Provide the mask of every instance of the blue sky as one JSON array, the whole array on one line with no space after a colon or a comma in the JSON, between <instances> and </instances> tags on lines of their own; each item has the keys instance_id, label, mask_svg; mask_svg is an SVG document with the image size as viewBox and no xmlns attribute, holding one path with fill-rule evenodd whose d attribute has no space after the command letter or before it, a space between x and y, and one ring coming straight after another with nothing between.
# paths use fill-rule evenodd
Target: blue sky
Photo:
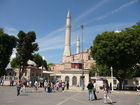
<instances>
[{"instance_id":1,"label":"blue sky","mask_svg":"<svg viewBox=\"0 0 140 105\"><path fill-rule=\"evenodd\" d=\"M129 27L133 25L137 22L140 21L140 0L0 0L0 27L4 28L5 32L9 34L14 35L16 36L19 30L22 30L26 32L33 31L35 31L37 36L37 41L39 45L39 51L38 51L48 62L59 63L63 60L62 59L64 48L65 31L66 17L69 8L71 13L72 19L72 30L71 39L72 53L73 55L76 51L76 44L75 46L76 39L78 35L81 36L81 32L80 25L82 24L84 25L83 36L84 41L83 42L84 46L84 50L85 50L91 46L93 41L97 34L99 34L105 31L109 31L120 30L124 29L125 27Z\"/></svg>"}]
</instances>

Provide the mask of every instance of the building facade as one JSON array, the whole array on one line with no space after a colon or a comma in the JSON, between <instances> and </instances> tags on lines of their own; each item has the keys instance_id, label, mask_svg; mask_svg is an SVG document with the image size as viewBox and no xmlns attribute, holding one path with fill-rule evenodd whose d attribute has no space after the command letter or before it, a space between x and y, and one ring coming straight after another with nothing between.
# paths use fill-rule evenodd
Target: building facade
<instances>
[{"instance_id":1,"label":"building facade","mask_svg":"<svg viewBox=\"0 0 140 105\"><path fill-rule=\"evenodd\" d=\"M64 52L63 56L62 61L60 64L56 64L53 66L51 66L51 72L52 70L55 74L56 75L52 74L52 76L56 76L58 80L59 78L60 80L69 82L70 86L81 86L83 84L87 85L89 81L89 70L92 65L95 64L95 60L93 60L90 54L90 49L85 50L87 51L81 52L80 51L80 39L81 38L77 37L76 46L76 54L71 54L71 17L70 12L69 10L66 18L66 32L65 39Z\"/></svg>"}]
</instances>

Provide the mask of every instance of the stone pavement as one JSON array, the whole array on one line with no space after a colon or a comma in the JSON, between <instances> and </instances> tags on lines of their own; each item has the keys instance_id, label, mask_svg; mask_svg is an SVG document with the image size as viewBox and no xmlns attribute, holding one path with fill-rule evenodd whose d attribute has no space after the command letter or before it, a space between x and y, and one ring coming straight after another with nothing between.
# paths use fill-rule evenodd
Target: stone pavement
<instances>
[{"instance_id":1,"label":"stone pavement","mask_svg":"<svg viewBox=\"0 0 140 105\"><path fill-rule=\"evenodd\" d=\"M16 96L16 87L3 86L0 86L0 105L106 105L103 102L103 95L102 93L98 93L98 100L90 101L88 101L87 96L87 91L77 92L73 90L74 91L69 90L69 91L62 92L50 93L45 93L42 88L38 90L40 91L36 92L31 88L27 88L27 92L25 93L23 92L20 96ZM140 94L136 93L127 94L125 93L114 93L114 92L109 96L111 97L113 101L113 105L137 105L138 102L140 102Z\"/></svg>"}]
</instances>

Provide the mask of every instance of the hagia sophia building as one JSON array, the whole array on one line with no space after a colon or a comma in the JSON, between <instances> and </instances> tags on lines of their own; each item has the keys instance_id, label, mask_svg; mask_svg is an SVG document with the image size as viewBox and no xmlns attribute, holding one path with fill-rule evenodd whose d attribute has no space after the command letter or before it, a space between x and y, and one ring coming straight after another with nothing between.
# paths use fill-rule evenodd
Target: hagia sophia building
<instances>
[{"instance_id":1,"label":"hagia sophia building","mask_svg":"<svg viewBox=\"0 0 140 105\"><path fill-rule=\"evenodd\" d=\"M77 37L76 46L76 54L71 54L71 17L70 12L69 10L66 18L66 28L65 41L64 52L63 56L62 61L60 64L56 64L53 66L51 66L51 71L55 73L51 75L54 76L58 79L62 80L63 81L69 81L70 86L80 86L82 82L82 77L84 77L84 84L87 85L89 81L89 70L92 65L95 64L95 60L93 60L92 56L91 58L90 51L92 50L88 49L86 51L82 52L80 52L80 39L81 38Z\"/></svg>"}]
</instances>

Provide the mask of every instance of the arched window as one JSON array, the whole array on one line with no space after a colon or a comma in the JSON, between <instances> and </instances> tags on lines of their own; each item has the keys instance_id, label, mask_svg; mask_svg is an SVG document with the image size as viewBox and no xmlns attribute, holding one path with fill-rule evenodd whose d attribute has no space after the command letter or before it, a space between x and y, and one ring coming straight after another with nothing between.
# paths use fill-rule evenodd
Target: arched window
<instances>
[{"instance_id":1,"label":"arched window","mask_svg":"<svg viewBox=\"0 0 140 105\"><path fill-rule=\"evenodd\" d=\"M77 85L77 77L75 76L73 76L72 81L72 85L75 86Z\"/></svg>"},{"instance_id":2,"label":"arched window","mask_svg":"<svg viewBox=\"0 0 140 105\"><path fill-rule=\"evenodd\" d=\"M82 84L85 84L85 76L80 76L80 86L82 86Z\"/></svg>"},{"instance_id":3,"label":"arched window","mask_svg":"<svg viewBox=\"0 0 140 105\"><path fill-rule=\"evenodd\" d=\"M88 60L91 60L91 58L92 57L88 56Z\"/></svg>"},{"instance_id":4,"label":"arched window","mask_svg":"<svg viewBox=\"0 0 140 105\"><path fill-rule=\"evenodd\" d=\"M65 79L65 81L69 82L69 76L66 76Z\"/></svg>"}]
</instances>

